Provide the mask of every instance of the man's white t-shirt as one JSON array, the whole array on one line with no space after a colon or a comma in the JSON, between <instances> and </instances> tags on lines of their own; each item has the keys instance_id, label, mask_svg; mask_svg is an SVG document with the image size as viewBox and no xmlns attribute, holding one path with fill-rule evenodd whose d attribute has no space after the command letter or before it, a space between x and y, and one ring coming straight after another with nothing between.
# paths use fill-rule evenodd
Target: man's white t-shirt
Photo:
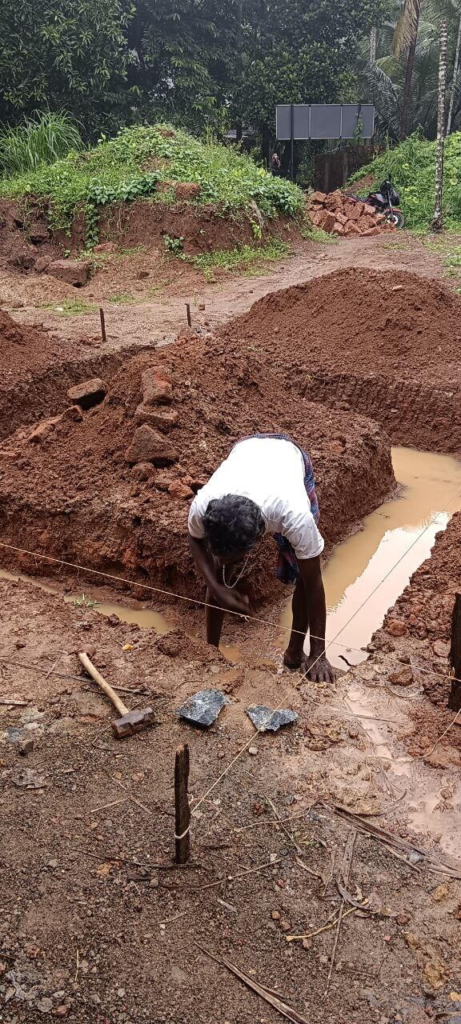
<instances>
[{"instance_id":1,"label":"man's white t-shirt","mask_svg":"<svg viewBox=\"0 0 461 1024\"><path fill-rule=\"evenodd\" d=\"M204 537L203 518L209 502L232 494L249 498L260 508L265 521L266 533L280 533L290 542L298 559L304 560L316 557L323 551L324 541L313 518L309 499L304 486L304 462L301 452L292 442L281 439L253 437L240 442L212 476L208 482L197 494L190 507L189 518L189 531L192 537L199 539Z\"/></svg>"}]
</instances>

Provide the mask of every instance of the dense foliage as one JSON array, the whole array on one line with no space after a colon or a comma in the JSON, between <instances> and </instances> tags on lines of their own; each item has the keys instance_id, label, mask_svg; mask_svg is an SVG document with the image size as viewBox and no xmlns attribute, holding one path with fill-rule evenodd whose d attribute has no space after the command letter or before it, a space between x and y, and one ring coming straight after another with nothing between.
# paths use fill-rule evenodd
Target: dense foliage
<instances>
[{"instance_id":1,"label":"dense foliage","mask_svg":"<svg viewBox=\"0 0 461 1024\"><path fill-rule=\"evenodd\" d=\"M139 126L121 130L114 139L102 141L92 149L83 152L73 151L66 157L48 166L43 164L34 171L0 180L0 195L7 197L34 196L49 200L53 225L65 228L69 226L77 210L86 208L88 224L92 225L97 207L118 201L129 201L148 195L155 201L169 202L174 200L174 182L192 182L201 186L196 202L216 204L223 211L244 210L254 221L256 238L258 234L258 220L261 216L272 217L281 212L293 216L303 208L304 194L288 181L273 176L258 166L248 157L220 144L202 143L182 130L173 129L170 125L157 124L149 127ZM164 188L159 190L159 182L164 182Z\"/></svg>"},{"instance_id":2,"label":"dense foliage","mask_svg":"<svg viewBox=\"0 0 461 1024\"><path fill-rule=\"evenodd\" d=\"M23 114L31 114L36 108L57 110L66 109L82 120L90 130L92 125L110 123L115 109L119 118L121 112L120 89L126 87L126 67L129 60L126 38L127 25L132 15L131 0L2 0L0 7L0 122L16 123Z\"/></svg>"},{"instance_id":3,"label":"dense foliage","mask_svg":"<svg viewBox=\"0 0 461 1024\"><path fill-rule=\"evenodd\" d=\"M82 120L90 137L102 129L112 132L120 126L162 118L186 125L203 135L207 125L217 131L227 123L251 125L263 134L273 128L275 102L340 100L352 96L360 39L387 10L391 0L304 0L4 0L0 7L0 121L15 123L22 114L29 114L37 108L66 109Z\"/></svg>"},{"instance_id":4,"label":"dense foliage","mask_svg":"<svg viewBox=\"0 0 461 1024\"><path fill-rule=\"evenodd\" d=\"M354 178L358 179L372 174L376 186L391 173L395 185L401 196L401 205L404 212L407 226L413 228L426 228L432 217L434 204L435 154L435 142L429 141L418 135L413 135L398 146L380 155L369 165L362 168ZM445 223L448 228L451 224L459 226L461 219L461 133L455 132L447 138L445 148L444 199Z\"/></svg>"}]
</instances>

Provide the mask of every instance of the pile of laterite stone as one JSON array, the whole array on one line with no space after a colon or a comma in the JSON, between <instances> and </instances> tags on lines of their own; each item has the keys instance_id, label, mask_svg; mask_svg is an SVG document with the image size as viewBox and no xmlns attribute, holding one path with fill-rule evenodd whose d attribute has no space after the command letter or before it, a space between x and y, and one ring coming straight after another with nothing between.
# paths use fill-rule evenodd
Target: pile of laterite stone
<instances>
[{"instance_id":1,"label":"pile of laterite stone","mask_svg":"<svg viewBox=\"0 0 461 1024\"><path fill-rule=\"evenodd\" d=\"M352 236L356 235L371 236L382 232L395 230L394 226L387 221L384 215L376 210L373 206L349 196L338 190L328 194L317 191L308 197L307 210L309 218L314 225L328 233L343 236Z\"/></svg>"}]
</instances>

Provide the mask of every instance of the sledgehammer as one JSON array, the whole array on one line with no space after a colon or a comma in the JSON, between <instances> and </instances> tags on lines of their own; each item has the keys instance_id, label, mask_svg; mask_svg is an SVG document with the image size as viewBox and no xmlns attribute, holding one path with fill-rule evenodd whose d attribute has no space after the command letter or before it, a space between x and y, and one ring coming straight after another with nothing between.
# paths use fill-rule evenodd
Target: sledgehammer
<instances>
[{"instance_id":1,"label":"sledgehammer","mask_svg":"<svg viewBox=\"0 0 461 1024\"><path fill-rule=\"evenodd\" d=\"M122 717L112 722L112 727L114 734L117 738L123 738L150 726L154 724L154 712L151 707L130 711L95 667L86 653L82 652L78 656L85 669L113 703L116 709Z\"/></svg>"}]
</instances>

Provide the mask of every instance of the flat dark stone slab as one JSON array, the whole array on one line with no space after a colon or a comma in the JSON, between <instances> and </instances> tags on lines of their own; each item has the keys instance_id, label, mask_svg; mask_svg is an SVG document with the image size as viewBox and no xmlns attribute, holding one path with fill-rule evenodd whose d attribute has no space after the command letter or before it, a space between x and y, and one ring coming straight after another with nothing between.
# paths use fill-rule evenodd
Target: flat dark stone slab
<instances>
[{"instance_id":1,"label":"flat dark stone slab","mask_svg":"<svg viewBox=\"0 0 461 1024\"><path fill-rule=\"evenodd\" d=\"M226 696L220 691L213 689L205 689L192 695L176 712L179 716L192 724L208 727L214 723L223 707L230 702Z\"/></svg>"},{"instance_id":2,"label":"flat dark stone slab","mask_svg":"<svg viewBox=\"0 0 461 1024\"><path fill-rule=\"evenodd\" d=\"M274 710L268 707L261 705L253 705L246 709L247 714L257 729L261 731L271 731L275 732L284 725L290 724L298 719L298 714L289 709Z\"/></svg>"}]
</instances>

